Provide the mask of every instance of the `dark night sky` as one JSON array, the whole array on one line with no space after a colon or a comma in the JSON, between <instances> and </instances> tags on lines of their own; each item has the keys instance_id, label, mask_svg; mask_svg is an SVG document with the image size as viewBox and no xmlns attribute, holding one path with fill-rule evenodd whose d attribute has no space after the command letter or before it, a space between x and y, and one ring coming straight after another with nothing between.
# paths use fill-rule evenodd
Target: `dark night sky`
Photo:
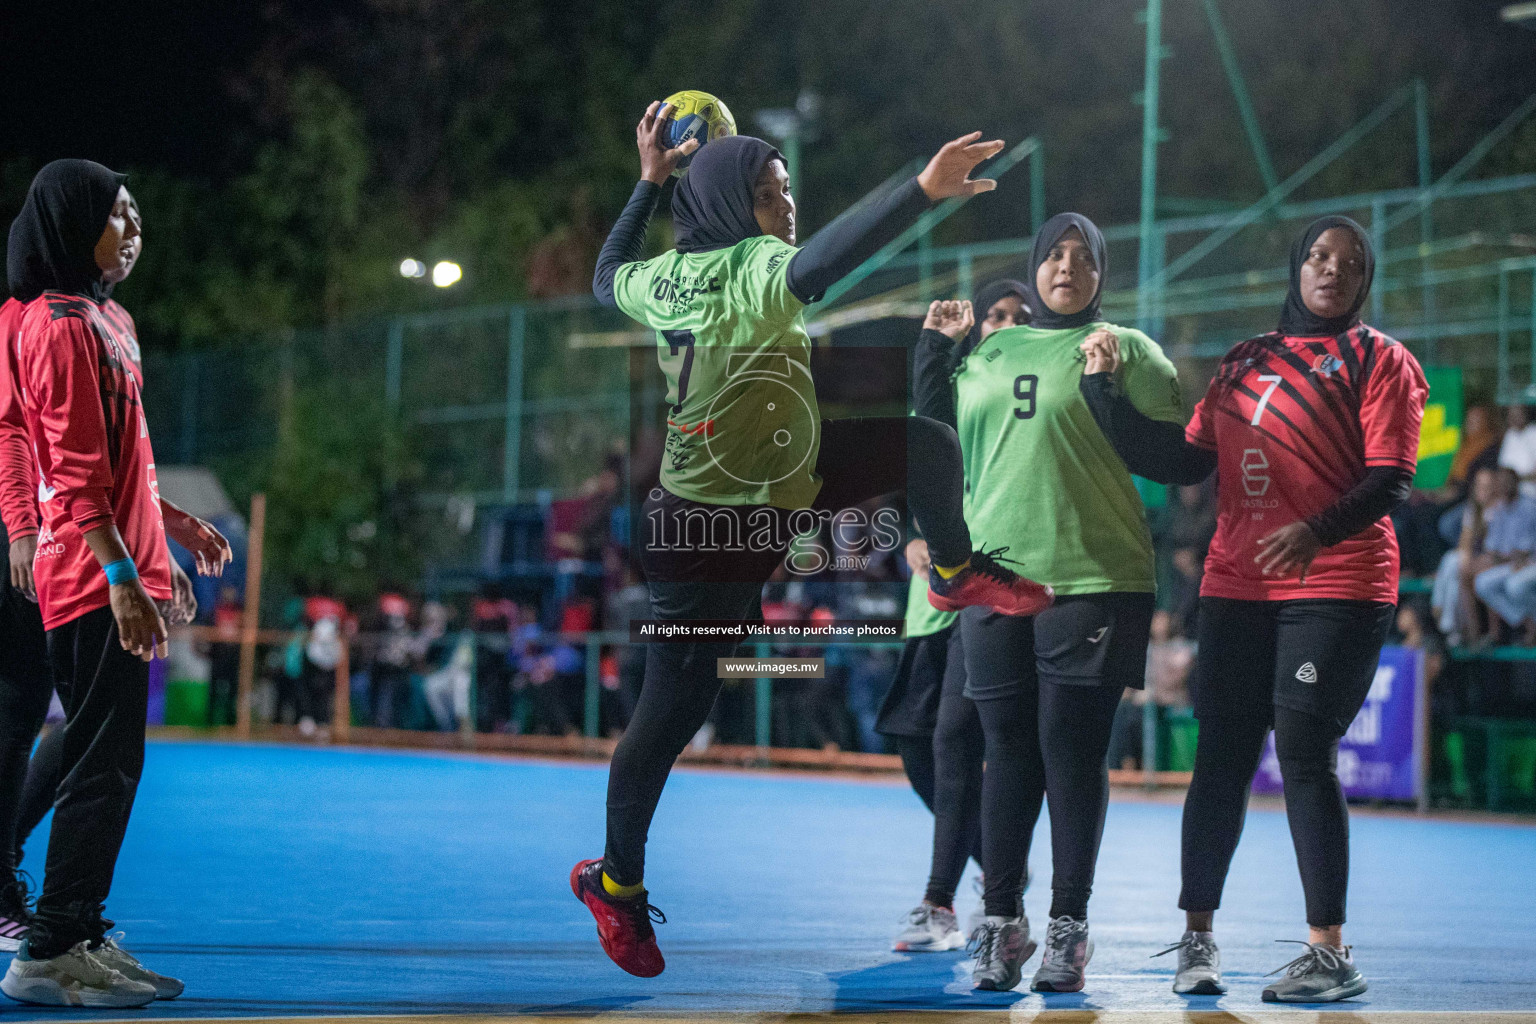
<instances>
[{"instance_id":1,"label":"dark night sky","mask_svg":"<svg viewBox=\"0 0 1536 1024\"><path fill-rule=\"evenodd\" d=\"M0 19L4 86L0 90L0 158L24 157L36 162L67 156L87 156L114 166L151 166L201 174L216 174L225 168L232 136L238 139L250 116L229 86L236 70L246 67L262 33L258 6L238 0L206 0L202 2L56 3L46 0L9 0Z\"/></svg>"}]
</instances>

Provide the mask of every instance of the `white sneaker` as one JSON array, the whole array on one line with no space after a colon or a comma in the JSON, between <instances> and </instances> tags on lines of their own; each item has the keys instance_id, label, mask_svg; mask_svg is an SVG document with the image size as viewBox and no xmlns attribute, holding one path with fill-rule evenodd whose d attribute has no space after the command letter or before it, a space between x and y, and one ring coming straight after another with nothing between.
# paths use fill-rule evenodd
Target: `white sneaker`
<instances>
[{"instance_id":1,"label":"white sneaker","mask_svg":"<svg viewBox=\"0 0 1536 1024\"><path fill-rule=\"evenodd\" d=\"M148 983L130 980L118 971L109 967L88 950L86 942L82 941L63 954L46 960L24 959L25 949L19 952L0 981L0 992L17 1001L39 1005L114 1008L128 1008L145 1006L155 1000L155 988Z\"/></svg>"},{"instance_id":2,"label":"white sneaker","mask_svg":"<svg viewBox=\"0 0 1536 1024\"><path fill-rule=\"evenodd\" d=\"M923 901L908 914L906 926L893 942L893 950L901 952L942 952L958 949L965 945L966 939L958 927L955 914L952 909L937 907Z\"/></svg>"},{"instance_id":3,"label":"white sneaker","mask_svg":"<svg viewBox=\"0 0 1536 1024\"><path fill-rule=\"evenodd\" d=\"M184 992L185 986L183 981L151 971L117 942L124 934L120 931L106 937L102 945L91 951L93 956L108 967L113 969L132 981L148 983L155 989L155 999L164 1000L174 999Z\"/></svg>"}]
</instances>

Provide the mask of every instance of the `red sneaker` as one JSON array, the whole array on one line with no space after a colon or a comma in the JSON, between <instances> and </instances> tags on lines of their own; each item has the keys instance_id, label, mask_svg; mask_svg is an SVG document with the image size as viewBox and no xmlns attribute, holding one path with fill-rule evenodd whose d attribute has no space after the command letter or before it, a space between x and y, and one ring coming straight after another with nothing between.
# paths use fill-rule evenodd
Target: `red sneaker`
<instances>
[{"instance_id":1,"label":"red sneaker","mask_svg":"<svg viewBox=\"0 0 1536 1024\"><path fill-rule=\"evenodd\" d=\"M932 606L943 611L957 611L966 606L985 605L1002 614L1017 616L1032 616L1051 606L1055 597L1053 588L1022 577L1001 564L1001 555L1009 549L1005 546L989 551L977 550L972 553L969 564L956 575L946 580L934 569L930 569L928 599Z\"/></svg>"},{"instance_id":2,"label":"red sneaker","mask_svg":"<svg viewBox=\"0 0 1536 1024\"><path fill-rule=\"evenodd\" d=\"M581 861L573 868L570 878L572 891L594 916L601 945L612 961L627 972L640 977L655 977L664 971L665 961L656 943L652 921L666 923L665 915L658 909L648 904L645 891L631 899L620 899L607 893L602 883L602 862L601 858Z\"/></svg>"}]
</instances>

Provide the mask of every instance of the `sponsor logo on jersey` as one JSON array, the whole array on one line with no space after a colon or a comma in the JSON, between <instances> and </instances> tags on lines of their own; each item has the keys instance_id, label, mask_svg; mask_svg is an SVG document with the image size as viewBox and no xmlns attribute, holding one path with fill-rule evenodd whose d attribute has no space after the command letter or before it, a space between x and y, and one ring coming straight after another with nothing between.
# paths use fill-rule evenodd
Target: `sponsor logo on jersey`
<instances>
[{"instance_id":1,"label":"sponsor logo on jersey","mask_svg":"<svg viewBox=\"0 0 1536 1024\"><path fill-rule=\"evenodd\" d=\"M1330 354L1325 354L1317 357L1313 365L1313 371L1327 378L1342 368L1343 364L1339 358Z\"/></svg>"},{"instance_id":2,"label":"sponsor logo on jersey","mask_svg":"<svg viewBox=\"0 0 1536 1024\"><path fill-rule=\"evenodd\" d=\"M1100 642L1107 633L1108 626L1102 626L1097 629L1095 633L1088 637L1089 644L1096 644Z\"/></svg>"},{"instance_id":3,"label":"sponsor logo on jersey","mask_svg":"<svg viewBox=\"0 0 1536 1024\"><path fill-rule=\"evenodd\" d=\"M1240 464L1243 472L1243 485L1245 493L1251 497L1263 497L1269 489L1272 480L1266 471L1269 467L1269 461L1261 449L1252 448L1244 450Z\"/></svg>"},{"instance_id":4,"label":"sponsor logo on jersey","mask_svg":"<svg viewBox=\"0 0 1536 1024\"><path fill-rule=\"evenodd\" d=\"M1305 684L1316 684L1318 681L1318 673L1313 663L1309 661L1301 665L1294 677Z\"/></svg>"},{"instance_id":5,"label":"sponsor logo on jersey","mask_svg":"<svg viewBox=\"0 0 1536 1024\"><path fill-rule=\"evenodd\" d=\"M57 541L54 533L47 524L43 524L37 536L37 546L34 558L51 557L63 554L64 550L64 544Z\"/></svg>"}]
</instances>

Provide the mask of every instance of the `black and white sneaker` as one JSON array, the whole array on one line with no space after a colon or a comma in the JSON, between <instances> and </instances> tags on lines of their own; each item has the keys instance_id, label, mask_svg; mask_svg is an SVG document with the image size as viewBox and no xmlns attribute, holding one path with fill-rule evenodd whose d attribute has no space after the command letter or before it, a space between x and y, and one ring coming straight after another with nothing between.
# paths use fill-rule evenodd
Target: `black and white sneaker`
<instances>
[{"instance_id":1,"label":"black and white sneaker","mask_svg":"<svg viewBox=\"0 0 1536 1024\"><path fill-rule=\"evenodd\" d=\"M32 922L33 916L30 897L31 893L30 876L18 869L9 879L0 880L0 952L16 952Z\"/></svg>"}]
</instances>

